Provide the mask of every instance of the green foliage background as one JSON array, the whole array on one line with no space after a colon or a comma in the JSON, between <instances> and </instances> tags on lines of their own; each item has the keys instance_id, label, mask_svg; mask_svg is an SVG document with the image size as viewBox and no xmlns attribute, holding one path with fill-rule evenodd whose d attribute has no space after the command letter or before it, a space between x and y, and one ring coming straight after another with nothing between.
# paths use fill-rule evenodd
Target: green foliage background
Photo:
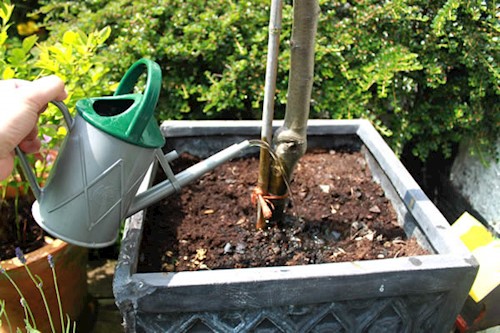
<instances>
[{"instance_id":1,"label":"green foliage background","mask_svg":"<svg viewBox=\"0 0 500 333\"><path fill-rule=\"evenodd\" d=\"M499 6L496 1L466 0L406 0L378 1L374 0L336 1L320 0L321 14L317 37L316 61L311 118L366 118L372 121L398 154L406 144L411 144L414 154L425 159L429 152L438 150L450 155L452 144L467 139L473 140L478 152L488 150L498 138L500 115L498 107L499 85ZM133 62L142 57L148 57L158 62L165 72L159 114L160 119L260 119L266 59L269 1L253 0L242 1L230 0L162 0L146 1L124 0L83 0L77 1L39 0L51 38L73 28L90 31L110 26L112 31L106 48L102 50L104 65L114 80L118 80ZM288 42L291 30L291 1L285 1L276 109L277 117L282 117L286 98L289 57Z\"/></svg>"}]
</instances>

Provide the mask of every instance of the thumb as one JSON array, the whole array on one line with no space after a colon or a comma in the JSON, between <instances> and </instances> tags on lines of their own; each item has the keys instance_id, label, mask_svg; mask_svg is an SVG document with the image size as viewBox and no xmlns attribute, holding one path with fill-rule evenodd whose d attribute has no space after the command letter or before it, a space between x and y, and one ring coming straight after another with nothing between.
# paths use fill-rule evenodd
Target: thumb
<instances>
[{"instance_id":1,"label":"thumb","mask_svg":"<svg viewBox=\"0 0 500 333\"><path fill-rule=\"evenodd\" d=\"M67 94L64 88L64 82L58 77L52 74L51 76L43 77L28 84L20 86L18 89L25 99L26 104L33 108L32 111L39 113L44 110L46 105L53 100L62 100L66 98Z\"/></svg>"}]
</instances>

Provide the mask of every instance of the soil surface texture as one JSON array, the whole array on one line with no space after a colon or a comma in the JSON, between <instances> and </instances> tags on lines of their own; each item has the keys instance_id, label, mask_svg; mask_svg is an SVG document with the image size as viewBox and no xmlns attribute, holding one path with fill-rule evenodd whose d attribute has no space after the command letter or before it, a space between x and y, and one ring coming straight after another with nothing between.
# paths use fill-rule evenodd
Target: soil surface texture
<instances>
[{"instance_id":1,"label":"soil surface texture","mask_svg":"<svg viewBox=\"0 0 500 333\"><path fill-rule=\"evenodd\" d=\"M140 255L139 272L180 271L312 264L358 260L379 259L428 254L414 239L408 239L397 221L397 215L380 185L374 182L364 156L359 152L337 151L315 151L306 154L298 163L291 186L290 200L283 223L269 223L264 230L255 230L256 209L250 199L257 180L258 158L239 159L224 164L174 195L148 208ZM172 164L175 173L198 161L195 157L183 155ZM165 177L157 175L157 182Z\"/></svg>"},{"instance_id":2,"label":"soil surface texture","mask_svg":"<svg viewBox=\"0 0 500 333\"><path fill-rule=\"evenodd\" d=\"M21 196L16 204L14 199L0 199L0 260L10 259L16 256L15 250L18 246L24 254L35 250L45 245L44 235L46 235L34 220L31 213L31 206L34 200L31 195Z\"/></svg>"}]
</instances>

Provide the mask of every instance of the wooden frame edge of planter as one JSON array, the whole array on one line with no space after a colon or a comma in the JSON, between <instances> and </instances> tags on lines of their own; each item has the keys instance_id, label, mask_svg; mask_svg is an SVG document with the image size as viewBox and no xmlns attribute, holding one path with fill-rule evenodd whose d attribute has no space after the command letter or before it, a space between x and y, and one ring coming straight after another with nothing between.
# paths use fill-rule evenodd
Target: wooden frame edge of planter
<instances>
[{"instance_id":1,"label":"wooden frame edge of planter","mask_svg":"<svg viewBox=\"0 0 500 333\"><path fill-rule=\"evenodd\" d=\"M285 267L252 268L241 270L233 270L230 276L226 270L168 273L137 273L138 251L135 246L140 244L144 212L140 212L128 219L123 239L113 284L116 302L123 314L132 316L131 311L138 308L147 312L199 311L233 309L248 307L279 306L296 301L301 303L325 301L341 291L350 290L349 298L354 299L364 296L386 297L398 295L405 288L405 293L416 293L416 288L421 291L423 286L429 292L449 293L452 289L449 278L458 271L463 274L453 287L456 295L447 295L445 303L455 309L454 316L458 313L477 272L477 262L461 242L452 236L448 222L426 196L379 134L367 120L309 120L308 135L333 134L325 129L336 124L336 134L357 135L370 152L378 161L411 214L418 218L422 231L436 251L435 255L354 262ZM205 135L228 135L247 136L260 134L260 121L238 121L238 130L226 130L235 126L235 121L169 121L162 124L161 128L165 137L184 137L200 135L202 128ZM321 287L322 281L328 281L327 290L319 294L313 291ZM302 284L300 290L293 290L293 282L306 279L307 283ZM200 299L210 299L211 307L199 308ZM167 306L161 301L171 298L183 301ZM381 277L381 273L393 270L394 274L389 277ZM352 281L343 282L348 275L355 280L355 287ZM135 290L134 295L130 295L130 288L133 284ZM211 286L213 291L207 294L206 286ZM390 267L407 270L399 273ZM278 121L272 124L277 127L281 123ZM337 284L332 287L333 279ZM397 280L399 287L394 287Z\"/></svg>"}]
</instances>

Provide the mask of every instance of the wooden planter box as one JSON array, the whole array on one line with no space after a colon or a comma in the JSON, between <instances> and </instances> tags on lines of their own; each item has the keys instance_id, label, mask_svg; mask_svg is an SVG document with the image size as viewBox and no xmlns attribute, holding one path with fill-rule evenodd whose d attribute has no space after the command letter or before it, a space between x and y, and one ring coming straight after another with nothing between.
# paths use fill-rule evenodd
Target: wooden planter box
<instances>
[{"instance_id":1,"label":"wooden planter box","mask_svg":"<svg viewBox=\"0 0 500 333\"><path fill-rule=\"evenodd\" d=\"M335 148L349 146L361 150L365 155L375 179L381 184L392 203L407 234L416 237L421 245L430 251L432 255L341 263L294 266L169 273L136 273L142 231L144 211L128 219L114 279L114 294L128 332L366 332L449 332L465 300L478 269L476 261L458 239L453 237L447 221L425 195L370 123L363 120L310 120L308 130L308 147ZM236 142L260 136L260 123L249 121L204 122L172 121L163 123L162 128L167 140L165 150L187 151L201 157L206 157Z\"/></svg>"}]
</instances>

